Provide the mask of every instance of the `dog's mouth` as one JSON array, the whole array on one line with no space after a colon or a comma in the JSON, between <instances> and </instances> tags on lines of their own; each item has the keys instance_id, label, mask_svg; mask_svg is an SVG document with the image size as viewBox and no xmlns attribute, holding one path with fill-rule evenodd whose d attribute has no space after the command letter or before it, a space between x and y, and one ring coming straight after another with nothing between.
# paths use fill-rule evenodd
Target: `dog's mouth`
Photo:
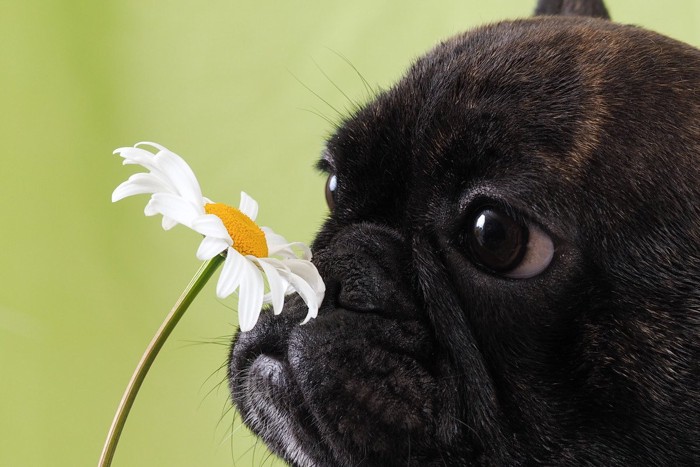
<instances>
[{"instance_id":1,"label":"dog's mouth","mask_svg":"<svg viewBox=\"0 0 700 467\"><path fill-rule=\"evenodd\" d=\"M286 345L287 337L275 333L280 323L269 319L269 316L261 316L261 320L254 330L236 335L230 357L229 382L234 403L242 415L244 423L263 439L272 451L294 466L304 467L319 465L319 460L328 456L319 444L319 437L309 422L312 416L307 408L298 385L295 379L294 370L287 357ZM313 452L308 451L312 446Z\"/></svg>"},{"instance_id":2,"label":"dog's mouth","mask_svg":"<svg viewBox=\"0 0 700 467\"><path fill-rule=\"evenodd\" d=\"M274 355L259 354L248 367L241 370L245 374L237 378L233 393L236 404L243 415L245 423L265 440L273 451L295 466L304 467L317 465L318 453L308 452L308 447L318 445L318 437L307 428L303 431L299 427L308 425L303 423L310 416L296 385L289 363Z\"/></svg>"},{"instance_id":3,"label":"dog's mouth","mask_svg":"<svg viewBox=\"0 0 700 467\"><path fill-rule=\"evenodd\" d=\"M424 339L411 323L400 323L377 316L360 316L354 312L339 308L327 311L314 321L302 326L297 312L305 308L292 306L287 316L264 313L253 330L238 335L231 351L229 372L232 397L246 425L262 438L273 452L294 466L343 465L394 465L397 461L395 452L403 452L414 461L419 458L426 441L434 438L434 417L438 411L437 404L431 394L435 394L435 379L415 357L419 353L406 347ZM369 336L377 336L380 332L390 343L373 341Z\"/></svg>"}]
</instances>

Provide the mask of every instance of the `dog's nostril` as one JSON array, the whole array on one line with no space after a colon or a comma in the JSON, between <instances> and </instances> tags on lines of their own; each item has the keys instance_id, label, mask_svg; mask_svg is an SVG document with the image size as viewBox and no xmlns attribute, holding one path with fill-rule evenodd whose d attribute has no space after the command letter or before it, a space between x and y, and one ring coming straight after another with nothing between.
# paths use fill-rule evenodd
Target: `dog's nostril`
<instances>
[{"instance_id":1,"label":"dog's nostril","mask_svg":"<svg viewBox=\"0 0 700 467\"><path fill-rule=\"evenodd\" d=\"M258 355L258 357L263 357L271 361L282 362L286 361L286 357L284 353L273 349L271 350L266 350Z\"/></svg>"},{"instance_id":2,"label":"dog's nostril","mask_svg":"<svg viewBox=\"0 0 700 467\"><path fill-rule=\"evenodd\" d=\"M363 279L347 277L342 280L325 277L326 290L324 304L325 305L333 308L338 307L352 311L370 312L380 310L380 301L375 290L377 286L371 286L368 282L367 278Z\"/></svg>"}]
</instances>

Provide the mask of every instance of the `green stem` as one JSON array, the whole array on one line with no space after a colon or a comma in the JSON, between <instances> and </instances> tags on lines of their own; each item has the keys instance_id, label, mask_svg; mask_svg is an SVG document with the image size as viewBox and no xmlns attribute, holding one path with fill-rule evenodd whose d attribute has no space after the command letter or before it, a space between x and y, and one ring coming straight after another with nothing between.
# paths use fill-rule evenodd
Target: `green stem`
<instances>
[{"instance_id":1,"label":"green stem","mask_svg":"<svg viewBox=\"0 0 700 467\"><path fill-rule=\"evenodd\" d=\"M146 349L129 382L116 412L97 467L110 467L122 431L128 415L143 381L149 369L161 348L178 322L194 299L216 270L222 263L224 259L223 255L218 255L208 261L203 263L175 304Z\"/></svg>"}]
</instances>

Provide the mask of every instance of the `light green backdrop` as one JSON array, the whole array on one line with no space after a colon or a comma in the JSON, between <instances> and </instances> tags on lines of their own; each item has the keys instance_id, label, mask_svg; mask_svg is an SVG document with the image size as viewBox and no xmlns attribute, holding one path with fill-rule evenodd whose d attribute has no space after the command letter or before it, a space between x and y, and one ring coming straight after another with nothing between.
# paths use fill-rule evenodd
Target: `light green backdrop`
<instances>
[{"instance_id":1,"label":"light green backdrop","mask_svg":"<svg viewBox=\"0 0 700 467\"><path fill-rule=\"evenodd\" d=\"M189 159L208 197L236 204L242 188L261 202L260 221L290 238L309 241L326 214L323 198L323 178L310 168L337 115L317 94L344 113L351 105L344 95L361 102L367 95L359 78L339 54L347 58L372 85L389 86L413 58L443 38L471 26L503 18L528 15L534 1L493 1L357 0L353 2L128 0L118 2L34 0L0 1L0 198L2 217L0 255L0 466L94 466L115 408L133 368L162 318L196 269L197 235L181 227L164 233L156 219L142 217L145 197L110 204L110 192L132 172L110 153L114 148L145 140L159 141ZM229 410L223 365L237 317L207 288L189 311L156 362L132 411L114 466L244 466L276 463ZM694 44L700 44L700 5L696 0L672 1L674 12L653 1L611 0L607 6L618 21L644 25Z\"/></svg>"}]
</instances>

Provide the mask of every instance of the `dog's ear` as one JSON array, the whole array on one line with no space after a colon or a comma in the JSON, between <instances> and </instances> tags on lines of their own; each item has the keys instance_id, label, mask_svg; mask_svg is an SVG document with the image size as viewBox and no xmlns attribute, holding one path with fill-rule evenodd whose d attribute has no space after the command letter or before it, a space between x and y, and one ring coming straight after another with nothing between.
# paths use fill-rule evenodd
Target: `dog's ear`
<instances>
[{"instance_id":1,"label":"dog's ear","mask_svg":"<svg viewBox=\"0 0 700 467\"><path fill-rule=\"evenodd\" d=\"M602 0L539 0L534 15L557 15L580 16L586 16L610 19L608 12Z\"/></svg>"}]
</instances>

